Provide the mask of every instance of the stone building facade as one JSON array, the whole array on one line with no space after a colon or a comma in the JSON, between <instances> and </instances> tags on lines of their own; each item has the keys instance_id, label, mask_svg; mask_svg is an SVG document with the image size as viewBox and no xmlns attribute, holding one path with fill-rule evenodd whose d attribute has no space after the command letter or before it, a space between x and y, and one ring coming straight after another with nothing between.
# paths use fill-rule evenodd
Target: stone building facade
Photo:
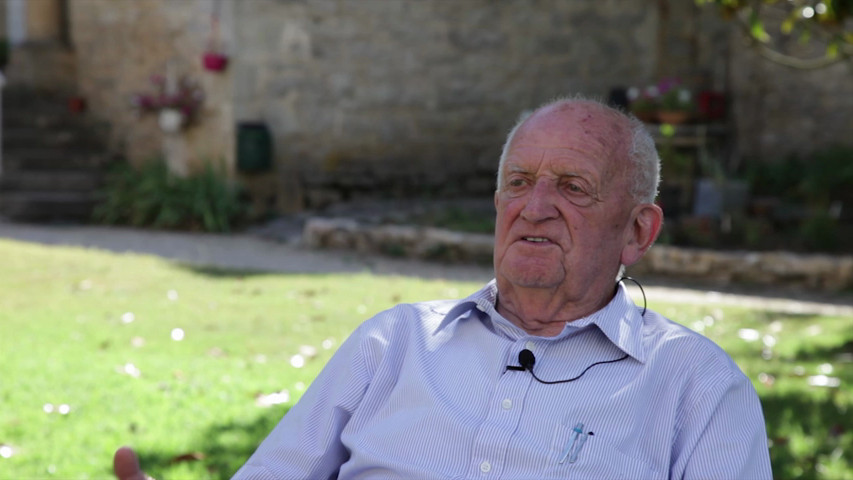
<instances>
[{"instance_id":1,"label":"stone building facade","mask_svg":"<svg viewBox=\"0 0 853 480\"><path fill-rule=\"evenodd\" d=\"M367 195L405 195L417 192L436 195L487 194L493 189L495 163L504 137L519 113L557 96L578 93L605 99L613 87L646 85L671 75L701 86L728 92L734 152L741 157L769 159L833 144L853 144L853 84L846 64L815 72L800 72L772 64L745 47L742 34L709 10L677 0L611 0L576 2L558 0L464 1L428 0L120 0L108 1L28 0L28 24L52 15L60 25L40 37L65 37L65 51L73 61L73 74L63 74L66 85L86 98L92 114L106 122L113 146L135 162L166 153L180 156L190 170L219 159L258 195L266 197L282 212ZM197 79L207 94L201 121L175 138L164 136L153 117L138 117L128 104L132 94L149 88L147 77L170 70ZM274 161L269 173L240 173L235 152L236 133L240 122L264 122L272 132ZM229 56L229 65L223 73L203 70L200 57L212 42ZM38 74L18 75L20 81L36 82ZM20 59L8 71L13 82L15 66L24 67Z\"/></svg>"}]
</instances>

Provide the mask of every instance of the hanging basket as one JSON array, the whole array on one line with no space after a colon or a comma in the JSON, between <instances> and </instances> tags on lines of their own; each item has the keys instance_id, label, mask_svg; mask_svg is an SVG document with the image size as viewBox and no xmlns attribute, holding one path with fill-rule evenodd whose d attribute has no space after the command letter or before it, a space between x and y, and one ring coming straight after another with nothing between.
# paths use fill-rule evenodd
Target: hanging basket
<instances>
[{"instance_id":1,"label":"hanging basket","mask_svg":"<svg viewBox=\"0 0 853 480\"><path fill-rule=\"evenodd\" d=\"M203 65L206 70L216 72L220 72L226 69L228 62L228 58L225 54L213 51L208 51L204 53L202 60Z\"/></svg>"},{"instance_id":2,"label":"hanging basket","mask_svg":"<svg viewBox=\"0 0 853 480\"><path fill-rule=\"evenodd\" d=\"M221 37L220 33L219 16L218 9L219 5L218 2L215 6L216 10L211 17L211 26L206 48L202 58L202 63L204 68L209 71L220 72L226 69L228 62L228 58L223 52Z\"/></svg>"},{"instance_id":3,"label":"hanging basket","mask_svg":"<svg viewBox=\"0 0 853 480\"><path fill-rule=\"evenodd\" d=\"M158 123L162 131L166 133L176 133L180 131L185 124L186 118L180 110L168 108L160 110L158 117Z\"/></svg>"}]
</instances>

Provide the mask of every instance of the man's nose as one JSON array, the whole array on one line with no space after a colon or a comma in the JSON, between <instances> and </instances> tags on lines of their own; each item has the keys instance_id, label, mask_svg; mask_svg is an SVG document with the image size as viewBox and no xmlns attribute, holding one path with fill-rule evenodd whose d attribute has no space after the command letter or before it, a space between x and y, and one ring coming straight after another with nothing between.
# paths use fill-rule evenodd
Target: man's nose
<instances>
[{"instance_id":1,"label":"man's nose","mask_svg":"<svg viewBox=\"0 0 853 480\"><path fill-rule=\"evenodd\" d=\"M529 222L536 223L551 219L558 217L559 213L556 207L555 202L557 192L552 182L545 179L538 179L528 194L527 201L521 213L521 217Z\"/></svg>"}]
</instances>

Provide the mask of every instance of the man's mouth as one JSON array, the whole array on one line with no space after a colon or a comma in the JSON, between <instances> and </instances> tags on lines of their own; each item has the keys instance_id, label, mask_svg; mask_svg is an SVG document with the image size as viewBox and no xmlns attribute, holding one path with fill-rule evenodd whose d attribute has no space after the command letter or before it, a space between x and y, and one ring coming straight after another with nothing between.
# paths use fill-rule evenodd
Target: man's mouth
<instances>
[{"instance_id":1,"label":"man's mouth","mask_svg":"<svg viewBox=\"0 0 853 480\"><path fill-rule=\"evenodd\" d=\"M544 237L531 237L527 236L529 237L522 237L522 239L529 242L538 243L546 243L550 242L550 240Z\"/></svg>"}]
</instances>

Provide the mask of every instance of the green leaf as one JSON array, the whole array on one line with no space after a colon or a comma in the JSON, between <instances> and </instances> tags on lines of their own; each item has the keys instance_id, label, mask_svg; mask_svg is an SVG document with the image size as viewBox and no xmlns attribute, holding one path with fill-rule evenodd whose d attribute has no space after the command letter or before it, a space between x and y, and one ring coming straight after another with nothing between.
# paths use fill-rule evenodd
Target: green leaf
<instances>
[{"instance_id":1,"label":"green leaf","mask_svg":"<svg viewBox=\"0 0 853 480\"><path fill-rule=\"evenodd\" d=\"M763 24L761 20L758 16L758 12L756 10L752 10L750 16L749 24L750 26L750 32L753 38L763 43L769 42L770 37L765 30Z\"/></svg>"},{"instance_id":2,"label":"green leaf","mask_svg":"<svg viewBox=\"0 0 853 480\"><path fill-rule=\"evenodd\" d=\"M827 45L826 53L826 57L832 59L838 58L839 54L839 44L836 40Z\"/></svg>"}]
</instances>

